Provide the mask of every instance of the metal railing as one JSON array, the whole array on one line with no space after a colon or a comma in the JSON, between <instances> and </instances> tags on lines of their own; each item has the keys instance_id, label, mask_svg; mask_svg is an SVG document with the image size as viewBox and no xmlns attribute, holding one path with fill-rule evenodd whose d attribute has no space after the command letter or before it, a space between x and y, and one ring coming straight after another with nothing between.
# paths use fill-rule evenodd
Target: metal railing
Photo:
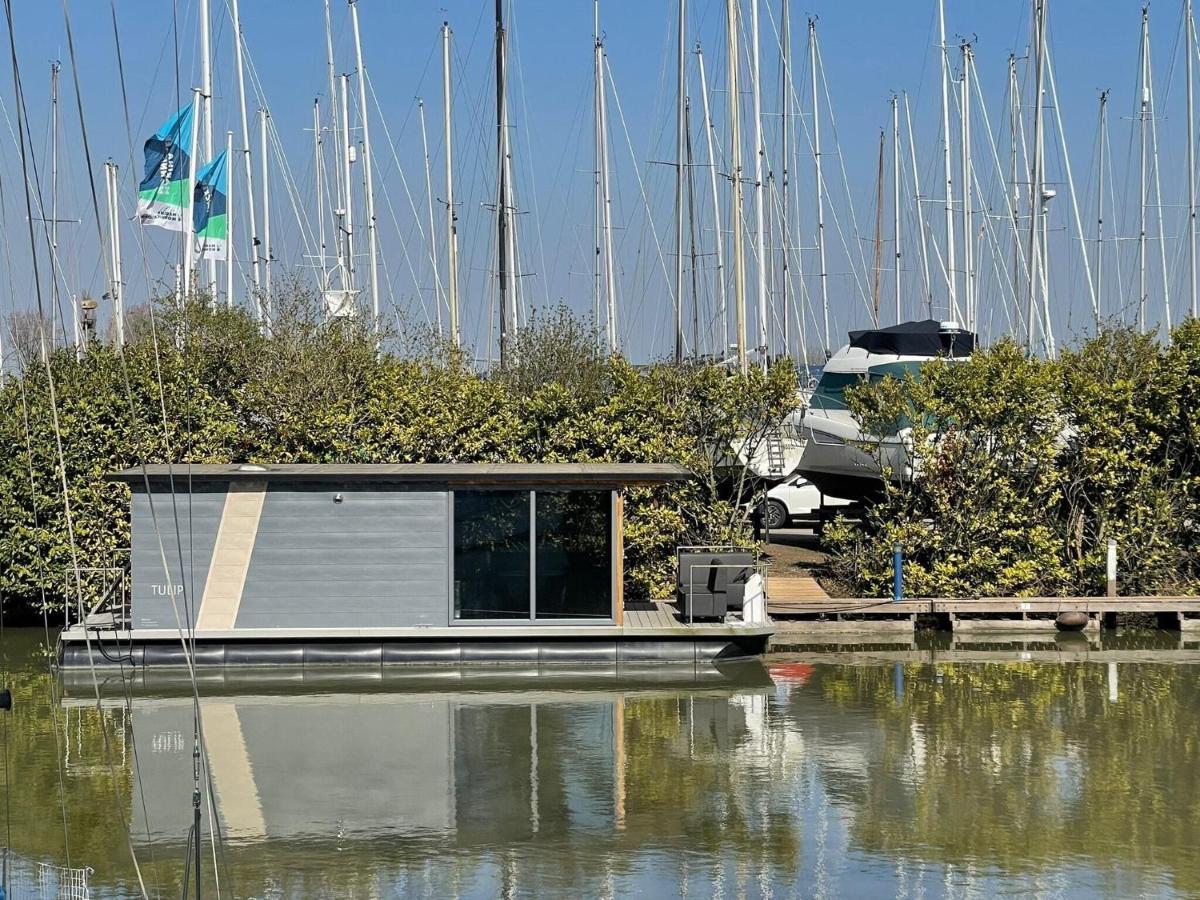
<instances>
[{"instance_id":1,"label":"metal railing","mask_svg":"<svg viewBox=\"0 0 1200 900\"><path fill-rule=\"evenodd\" d=\"M74 606L76 624L87 625L90 619L98 614L112 614L112 628L117 628L120 623L128 622L129 604L128 573L123 566L69 568L64 575L64 629L71 626L71 611ZM84 603L92 598L96 598L90 608L85 608Z\"/></svg>"}]
</instances>

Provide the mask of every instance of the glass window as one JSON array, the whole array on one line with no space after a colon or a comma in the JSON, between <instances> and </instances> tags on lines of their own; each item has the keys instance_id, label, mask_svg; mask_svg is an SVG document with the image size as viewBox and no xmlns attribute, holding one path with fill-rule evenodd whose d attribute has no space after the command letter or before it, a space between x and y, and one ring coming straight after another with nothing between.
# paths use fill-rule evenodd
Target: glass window
<instances>
[{"instance_id":1,"label":"glass window","mask_svg":"<svg viewBox=\"0 0 1200 900\"><path fill-rule=\"evenodd\" d=\"M593 618L611 619L612 615L612 494L607 491L539 491L535 499L536 539L536 618L542 619Z\"/></svg>"},{"instance_id":2,"label":"glass window","mask_svg":"<svg viewBox=\"0 0 1200 900\"><path fill-rule=\"evenodd\" d=\"M528 619L530 615L530 493L526 491L458 491L454 492L454 605L455 619Z\"/></svg>"},{"instance_id":3,"label":"glass window","mask_svg":"<svg viewBox=\"0 0 1200 900\"><path fill-rule=\"evenodd\" d=\"M845 390L848 386L858 383L863 376L856 373L845 373L827 372L822 374L810 402L811 408L819 410L846 410Z\"/></svg>"}]
</instances>

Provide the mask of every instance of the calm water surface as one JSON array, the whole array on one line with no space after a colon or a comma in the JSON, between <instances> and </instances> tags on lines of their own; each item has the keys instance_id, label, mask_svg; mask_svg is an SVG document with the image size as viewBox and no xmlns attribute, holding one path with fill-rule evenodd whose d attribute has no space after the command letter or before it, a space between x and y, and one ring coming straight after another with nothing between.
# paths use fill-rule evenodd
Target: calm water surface
<instances>
[{"instance_id":1,"label":"calm water surface","mask_svg":"<svg viewBox=\"0 0 1200 900\"><path fill-rule=\"evenodd\" d=\"M206 893L242 897L789 897L1200 896L1200 689L1199 644L1117 637L1099 643L946 646L877 645L830 653L806 648L726 670L646 670L615 677L497 671L310 675L253 673L205 679L201 687L209 776L221 841L205 850ZM9 630L2 635L3 681L13 689L16 708L0 715L5 751L5 839L23 859L93 867L92 896L139 896L132 858L135 854L150 896L178 897L190 811L193 703L179 681L106 682L98 705L90 679L51 677L36 634Z\"/></svg>"}]
</instances>

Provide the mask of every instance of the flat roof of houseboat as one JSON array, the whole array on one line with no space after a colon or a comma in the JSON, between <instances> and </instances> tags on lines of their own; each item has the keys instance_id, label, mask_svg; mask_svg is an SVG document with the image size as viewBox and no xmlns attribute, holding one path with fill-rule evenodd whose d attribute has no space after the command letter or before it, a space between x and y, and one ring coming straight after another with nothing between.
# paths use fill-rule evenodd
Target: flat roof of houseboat
<instances>
[{"instance_id":1,"label":"flat roof of houseboat","mask_svg":"<svg viewBox=\"0 0 1200 900\"><path fill-rule=\"evenodd\" d=\"M677 464L606 463L352 464L190 464L178 463L149 465L127 469L108 476L110 480L137 484L148 478L159 480L166 478L217 481L237 480L310 482L319 481L361 481L472 484L566 485L645 485L678 482L692 478L692 473Z\"/></svg>"}]
</instances>

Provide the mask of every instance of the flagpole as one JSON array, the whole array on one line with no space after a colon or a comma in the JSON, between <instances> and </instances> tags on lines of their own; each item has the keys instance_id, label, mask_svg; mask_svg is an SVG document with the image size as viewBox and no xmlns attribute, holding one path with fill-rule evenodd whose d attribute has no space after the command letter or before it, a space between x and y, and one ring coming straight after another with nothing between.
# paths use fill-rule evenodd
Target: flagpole
<instances>
[{"instance_id":1,"label":"flagpole","mask_svg":"<svg viewBox=\"0 0 1200 900\"><path fill-rule=\"evenodd\" d=\"M226 242L225 246L226 258L226 308L233 308L235 258L233 240L233 220L232 185L233 175L231 162L233 151L233 130L227 130L226 137L225 163L226 167Z\"/></svg>"},{"instance_id":2,"label":"flagpole","mask_svg":"<svg viewBox=\"0 0 1200 900\"><path fill-rule=\"evenodd\" d=\"M203 109L203 151L206 164L214 158L212 100L213 95L211 57L211 23L209 11L209 0L200 0L199 5L201 24L201 50ZM207 279L210 304L215 305L217 301L216 259L207 259Z\"/></svg>"},{"instance_id":3,"label":"flagpole","mask_svg":"<svg viewBox=\"0 0 1200 900\"><path fill-rule=\"evenodd\" d=\"M182 230L184 241L184 299L190 299L192 295L192 276L194 257L194 198L196 183L196 157L198 132L196 114L200 106L201 88L193 88L192 92L193 96L190 114L191 121L189 150L187 191L181 206Z\"/></svg>"}]
</instances>

